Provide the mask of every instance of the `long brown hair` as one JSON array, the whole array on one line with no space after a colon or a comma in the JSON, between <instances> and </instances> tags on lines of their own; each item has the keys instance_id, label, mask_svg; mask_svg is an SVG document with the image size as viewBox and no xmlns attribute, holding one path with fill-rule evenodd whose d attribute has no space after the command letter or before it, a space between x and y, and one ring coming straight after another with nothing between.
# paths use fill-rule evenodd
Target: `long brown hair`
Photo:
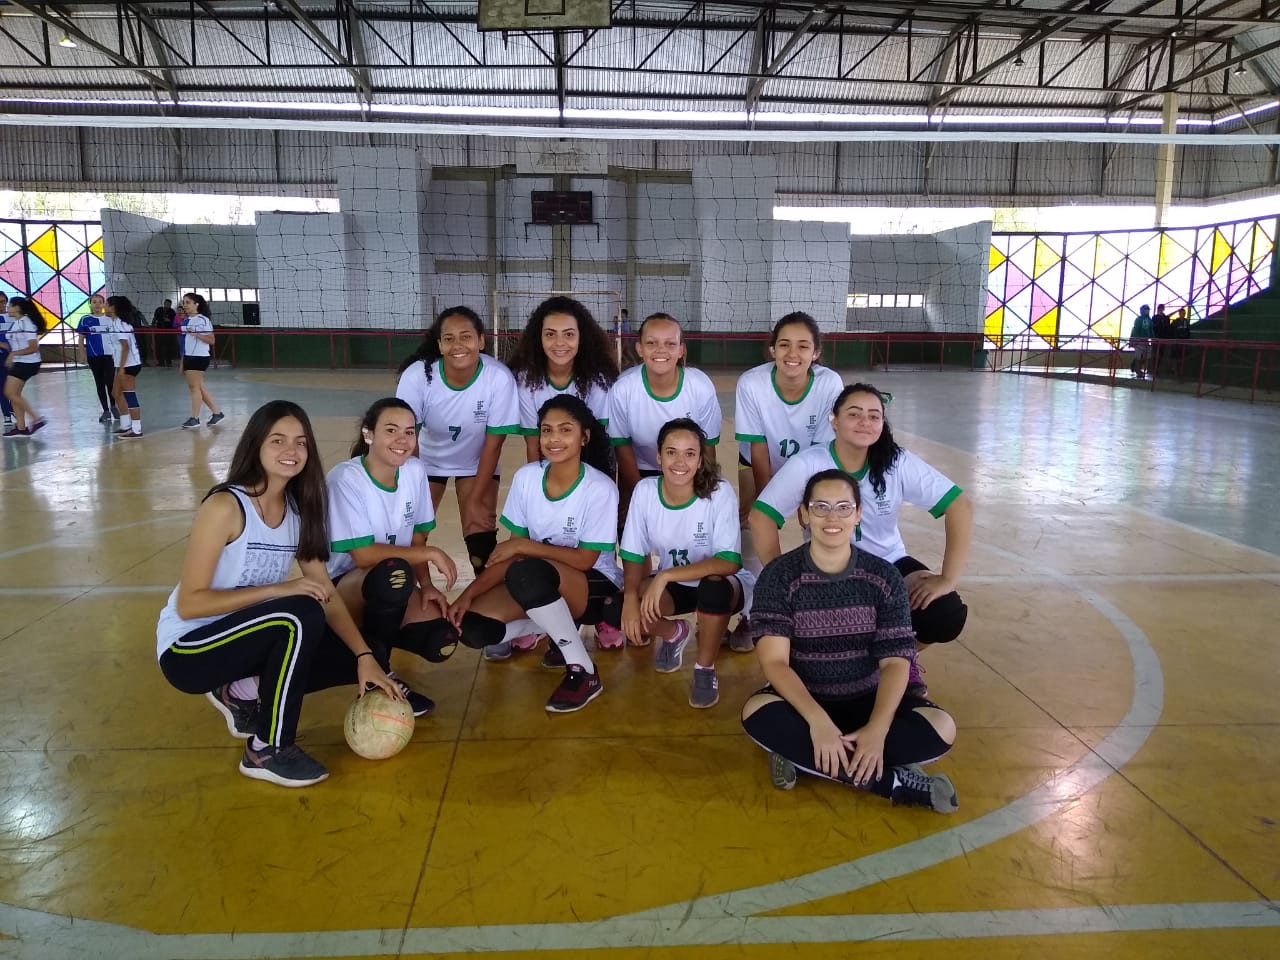
<instances>
[{"instance_id":1,"label":"long brown hair","mask_svg":"<svg viewBox=\"0 0 1280 960\"><path fill-rule=\"evenodd\" d=\"M699 443L699 465L693 476L693 487L695 495L700 498L710 498L719 484L721 477L718 463L708 458L705 453L708 438L700 425L690 418L676 418L664 424L658 433L657 448L660 453L666 438L673 432L684 431L692 433Z\"/></svg>"},{"instance_id":2,"label":"long brown hair","mask_svg":"<svg viewBox=\"0 0 1280 960\"><path fill-rule=\"evenodd\" d=\"M273 400L258 408L251 416L235 449L226 480L210 489L206 497L237 487L252 491L263 487L266 482L266 474L261 462L261 448L275 424L285 417L295 417L302 426L307 446L306 462L299 474L288 481L285 490L286 504L294 509L300 517L300 532L297 558L302 561L327 560L329 555L327 525L327 501L325 477L311 422L305 411L298 404L284 400Z\"/></svg>"}]
</instances>

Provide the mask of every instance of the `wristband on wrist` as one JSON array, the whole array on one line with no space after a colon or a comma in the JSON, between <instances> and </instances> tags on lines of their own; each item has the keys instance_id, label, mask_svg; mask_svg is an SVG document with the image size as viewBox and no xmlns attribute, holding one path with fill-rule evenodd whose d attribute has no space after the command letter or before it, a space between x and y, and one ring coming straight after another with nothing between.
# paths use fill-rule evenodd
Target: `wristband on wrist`
<instances>
[{"instance_id":1,"label":"wristband on wrist","mask_svg":"<svg viewBox=\"0 0 1280 960\"><path fill-rule=\"evenodd\" d=\"M364 651L364 652L357 654L356 657L357 660L362 657L367 656L373 656L372 651Z\"/></svg>"}]
</instances>

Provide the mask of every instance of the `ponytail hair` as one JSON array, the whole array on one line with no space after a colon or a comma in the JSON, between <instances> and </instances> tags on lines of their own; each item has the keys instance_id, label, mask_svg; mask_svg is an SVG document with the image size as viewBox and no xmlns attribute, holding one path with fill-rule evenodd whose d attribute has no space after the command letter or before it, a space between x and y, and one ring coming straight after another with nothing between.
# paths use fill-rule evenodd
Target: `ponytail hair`
<instances>
[{"instance_id":1,"label":"ponytail hair","mask_svg":"<svg viewBox=\"0 0 1280 960\"><path fill-rule=\"evenodd\" d=\"M562 393L554 396L543 403L538 412L539 428L544 417L552 410L561 410L576 420L588 439L581 450L581 461L609 476L612 469L612 451L606 428L599 422L583 400L569 393Z\"/></svg>"},{"instance_id":2,"label":"ponytail hair","mask_svg":"<svg viewBox=\"0 0 1280 960\"><path fill-rule=\"evenodd\" d=\"M462 305L447 308L437 315L416 350L400 364L396 373L402 373L420 360L423 364L427 381L432 379L432 366L441 356L439 342L444 322L453 316L461 316L471 324L478 336L485 337L485 329L483 321L475 311L468 307Z\"/></svg>"},{"instance_id":3,"label":"ponytail hair","mask_svg":"<svg viewBox=\"0 0 1280 960\"><path fill-rule=\"evenodd\" d=\"M372 431L376 429L377 422L384 411L391 409L400 409L408 412L417 419L413 409L408 403L397 397L387 397L374 402L363 415L357 435L350 452L351 457L362 457L368 454L370 446L364 435L366 431Z\"/></svg>"},{"instance_id":4,"label":"ponytail hair","mask_svg":"<svg viewBox=\"0 0 1280 960\"><path fill-rule=\"evenodd\" d=\"M885 474L893 467L902 451L892 435L886 411L880 436L867 450L868 477L877 496L883 495L886 489ZM891 395L867 383L859 382L845 386L835 400L832 410L833 418L851 395L860 393L872 395L880 401L883 410L891 399Z\"/></svg>"},{"instance_id":5,"label":"ponytail hair","mask_svg":"<svg viewBox=\"0 0 1280 960\"><path fill-rule=\"evenodd\" d=\"M211 319L211 312L208 303L202 295L194 292L189 292L182 295L181 299L190 299L197 305L197 313Z\"/></svg>"},{"instance_id":6,"label":"ponytail hair","mask_svg":"<svg viewBox=\"0 0 1280 960\"><path fill-rule=\"evenodd\" d=\"M17 307L22 315L31 320L39 333L44 335L48 330L48 324L42 312L36 303L32 299L21 297L14 297L9 300L10 307Z\"/></svg>"},{"instance_id":7,"label":"ponytail hair","mask_svg":"<svg viewBox=\"0 0 1280 960\"><path fill-rule=\"evenodd\" d=\"M117 318L130 323L134 322L137 311L133 303L128 297L121 295L114 295L107 298L107 303L112 306L116 313Z\"/></svg>"},{"instance_id":8,"label":"ponytail hair","mask_svg":"<svg viewBox=\"0 0 1280 960\"><path fill-rule=\"evenodd\" d=\"M657 448L660 453L664 442L672 432L685 431L694 435L698 442L699 454L699 464L693 479L693 488L696 496L703 499L710 498L719 484L721 478L719 464L705 456L705 448L709 439L700 425L690 418L677 418L665 423L658 433Z\"/></svg>"}]
</instances>

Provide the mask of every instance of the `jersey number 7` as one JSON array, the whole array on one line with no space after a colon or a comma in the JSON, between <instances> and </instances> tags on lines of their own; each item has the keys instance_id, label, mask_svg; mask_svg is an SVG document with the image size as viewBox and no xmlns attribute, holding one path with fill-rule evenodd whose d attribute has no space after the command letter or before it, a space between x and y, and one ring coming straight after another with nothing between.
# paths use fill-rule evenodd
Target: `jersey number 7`
<instances>
[{"instance_id":1,"label":"jersey number 7","mask_svg":"<svg viewBox=\"0 0 1280 960\"><path fill-rule=\"evenodd\" d=\"M460 425L454 426L452 425L447 427L447 428L451 435L451 441L456 442L460 434L462 428Z\"/></svg>"}]
</instances>

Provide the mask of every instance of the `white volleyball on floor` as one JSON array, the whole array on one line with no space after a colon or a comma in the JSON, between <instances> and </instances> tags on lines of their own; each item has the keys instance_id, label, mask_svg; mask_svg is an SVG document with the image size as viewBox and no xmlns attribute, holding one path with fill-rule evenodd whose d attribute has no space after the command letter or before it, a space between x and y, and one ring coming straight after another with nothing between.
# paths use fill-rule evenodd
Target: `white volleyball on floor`
<instances>
[{"instance_id":1,"label":"white volleyball on floor","mask_svg":"<svg viewBox=\"0 0 1280 960\"><path fill-rule=\"evenodd\" d=\"M367 759L384 759L396 755L411 741L415 727L415 719L411 708L407 702L393 699L381 690L371 690L351 704L345 717L344 732L347 743L356 754Z\"/></svg>"}]
</instances>

